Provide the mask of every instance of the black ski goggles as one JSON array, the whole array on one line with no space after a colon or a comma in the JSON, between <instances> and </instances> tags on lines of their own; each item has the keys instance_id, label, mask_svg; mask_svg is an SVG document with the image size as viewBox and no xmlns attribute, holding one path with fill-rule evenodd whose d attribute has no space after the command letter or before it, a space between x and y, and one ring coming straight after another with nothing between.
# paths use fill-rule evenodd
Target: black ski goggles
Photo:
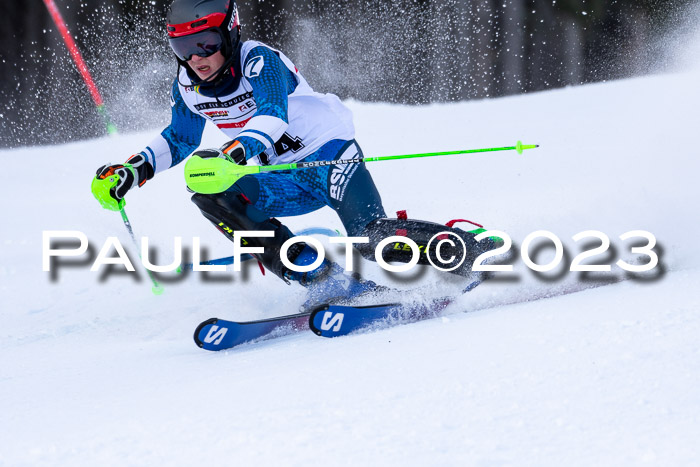
<instances>
[{"instance_id":1,"label":"black ski goggles","mask_svg":"<svg viewBox=\"0 0 700 467\"><path fill-rule=\"evenodd\" d=\"M201 57L208 57L220 50L223 46L224 42L223 38L218 30L210 29L194 34L177 37L169 38L170 45L175 54L180 60L187 61L191 60L193 55L197 55Z\"/></svg>"}]
</instances>

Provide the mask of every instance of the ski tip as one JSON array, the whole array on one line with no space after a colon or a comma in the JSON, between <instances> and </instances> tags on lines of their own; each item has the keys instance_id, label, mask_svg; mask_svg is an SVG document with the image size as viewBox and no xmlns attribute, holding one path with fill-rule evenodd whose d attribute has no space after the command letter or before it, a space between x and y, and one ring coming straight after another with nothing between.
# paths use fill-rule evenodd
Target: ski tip
<instances>
[{"instance_id":1,"label":"ski tip","mask_svg":"<svg viewBox=\"0 0 700 467\"><path fill-rule=\"evenodd\" d=\"M322 332L314 323L315 317L318 313L323 312L329 309L329 304L322 304L312 309L309 315L309 327L313 333L318 336L322 336Z\"/></svg>"},{"instance_id":2,"label":"ski tip","mask_svg":"<svg viewBox=\"0 0 700 467\"><path fill-rule=\"evenodd\" d=\"M202 329L207 326L212 324L216 324L218 322L218 318L211 318L199 324L195 330L194 335L194 340L196 344L199 348L203 348L204 344L202 340L198 337Z\"/></svg>"}]
</instances>

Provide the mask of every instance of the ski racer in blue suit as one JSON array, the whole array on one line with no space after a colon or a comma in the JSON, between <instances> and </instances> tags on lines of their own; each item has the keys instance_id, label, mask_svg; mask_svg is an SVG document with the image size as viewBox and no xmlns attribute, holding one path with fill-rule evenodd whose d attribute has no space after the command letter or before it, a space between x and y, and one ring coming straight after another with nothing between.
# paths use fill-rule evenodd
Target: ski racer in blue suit
<instances>
[{"instance_id":1,"label":"ski racer in blue suit","mask_svg":"<svg viewBox=\"0 0 700 467\"><path fill-rule=\"evenodd\" d=\"M206 121L210 121L231 139L221 149L196 151L200 157L223 157L236 164L276 164L302 161L330 161L363 157L355 138L351 113L335 95L315 93L295 66L284 54L260 42L241 40L236 0L174 0L168 11L167 26L170 44L179 64L171 95L172 121L144 150L128 159L126 164L109 164L98 169L97 177L101 179L115 173L120 176L110 195L119 202L132 187L142 186L156 174L180 163L199 147ZM369 237L370 243L356 246L363 256L374 260L374 247L385 237L400 234L410 238L423 247L434 234L448 230L455 231L469 243L474 255L480 250L470 233L432 223L386 218L380 195L364 163L330 165L313 169L262 173L244 176L225 192L210 195L194 194L192 200L206 218L231 240L235 230L273 231L275 236L245 239L249 245L265 247L264 253L255 255L262 265L287 282L296 281L308 288L308 304L348 300L376 289L376 283L346 274L340 266L326 259L311 272L301 273L286 268L280 258L280 248L293 234L276 217L303 215L328 205L336 211L349 236ZM315 262L318 253L310 246L300 242L288 249L287 258L293 264L303 266ZM413 255L404 248L393 248L384 256L387 261L409 262ZM427 256L422 254L419 262L427 265ZM463 267L452 272L466 274Z\"/></svg>"}]
</instances>

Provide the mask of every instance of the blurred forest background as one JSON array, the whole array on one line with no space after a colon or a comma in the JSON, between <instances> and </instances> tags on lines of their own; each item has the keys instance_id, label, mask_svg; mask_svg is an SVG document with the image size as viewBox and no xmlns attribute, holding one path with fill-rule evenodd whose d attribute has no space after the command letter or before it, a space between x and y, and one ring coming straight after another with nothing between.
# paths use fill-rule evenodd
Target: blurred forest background
<instances>
[{"instance_id":1,"label":"blurred forest background","mask_svg":"<svg viewBox=\"0 0 700 467\"><path fill-rule=\"evenodd\" d=\"M620 78L658 71L664 59L663 39L683 27L691 0L239 0L243 39L257 39L285 51L317 91L332 92L344 99L412 104L487 98ZM0 23L0 147L56 143L103 136L105 127L42 0L2 0ZM91 71L114 123L122 132L165 126L169 120L168 92L177 67L168 46L164 29L167 0L55 0Z\"/></svg>"}]
</instances>

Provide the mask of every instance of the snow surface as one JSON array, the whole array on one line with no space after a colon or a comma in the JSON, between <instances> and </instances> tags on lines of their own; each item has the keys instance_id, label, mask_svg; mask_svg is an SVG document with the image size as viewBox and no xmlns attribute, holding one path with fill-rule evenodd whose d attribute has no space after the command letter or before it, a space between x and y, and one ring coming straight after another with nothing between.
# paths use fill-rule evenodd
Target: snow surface
<instances>
[{"instance_id":1,"label":"snow surface","mask_svg":"<svg viewBox=\"0 0 700 467\"><path fill-rule=\"evenodd\" d=\"M514 256L514 272L478 287L435 319L328 340L303 332L218 353L199 350L191 339L196 324L211 317L246 320L293 312L303 300L303 290L259 273L254 263L240 273L193 275L166 284L163 296L154 296L143 274L90 272L91 258L57 268L54 275L42 271L42 230L80 230L89 237L93 258L110 235L134 252L119 215L99 208L88 188L96 167L110 160L116 162L141 149L157 130L59 146L1 151L0 259L0 465L366 465L696 465L700 456L700 300L699 197L697 135L698 71L586 86L494 100L414 107L350 102L360 142L367 156L510 145L518 139L543 146L518 157L514 152L373 163L371 169L389 212L407 208L411 217L442 222L461 216L509 233L517 248L531 231L549 230L561 238L568 252L562 267L540 277ZM173 238L180 235L188 248L197 235L213 257L231 255L231 245L207 223L187 198L180 165L129 195L127 209L137 236L149 236L164 264L173 258ZM661 262L651 275L631 278L614 265L611 273L569 273L565 267L583 248L570 237L584 230L600 230L610 237L614 251L591 259L612 264L620 258L633 262L637 256L618 235L641 228L656 235ZM437 280L436 292L458 286L452 278L419 271L393 283L408 290ZM309 226L342 227L327 207L309 216L285 220L294 231ZM375 280L390 281L374 263L362 262L361 272ZM547 264L553 251L545 247L533 258ZM219 145L221 137L211 133L208 145Z\"/></svg>"}]
</instances>

